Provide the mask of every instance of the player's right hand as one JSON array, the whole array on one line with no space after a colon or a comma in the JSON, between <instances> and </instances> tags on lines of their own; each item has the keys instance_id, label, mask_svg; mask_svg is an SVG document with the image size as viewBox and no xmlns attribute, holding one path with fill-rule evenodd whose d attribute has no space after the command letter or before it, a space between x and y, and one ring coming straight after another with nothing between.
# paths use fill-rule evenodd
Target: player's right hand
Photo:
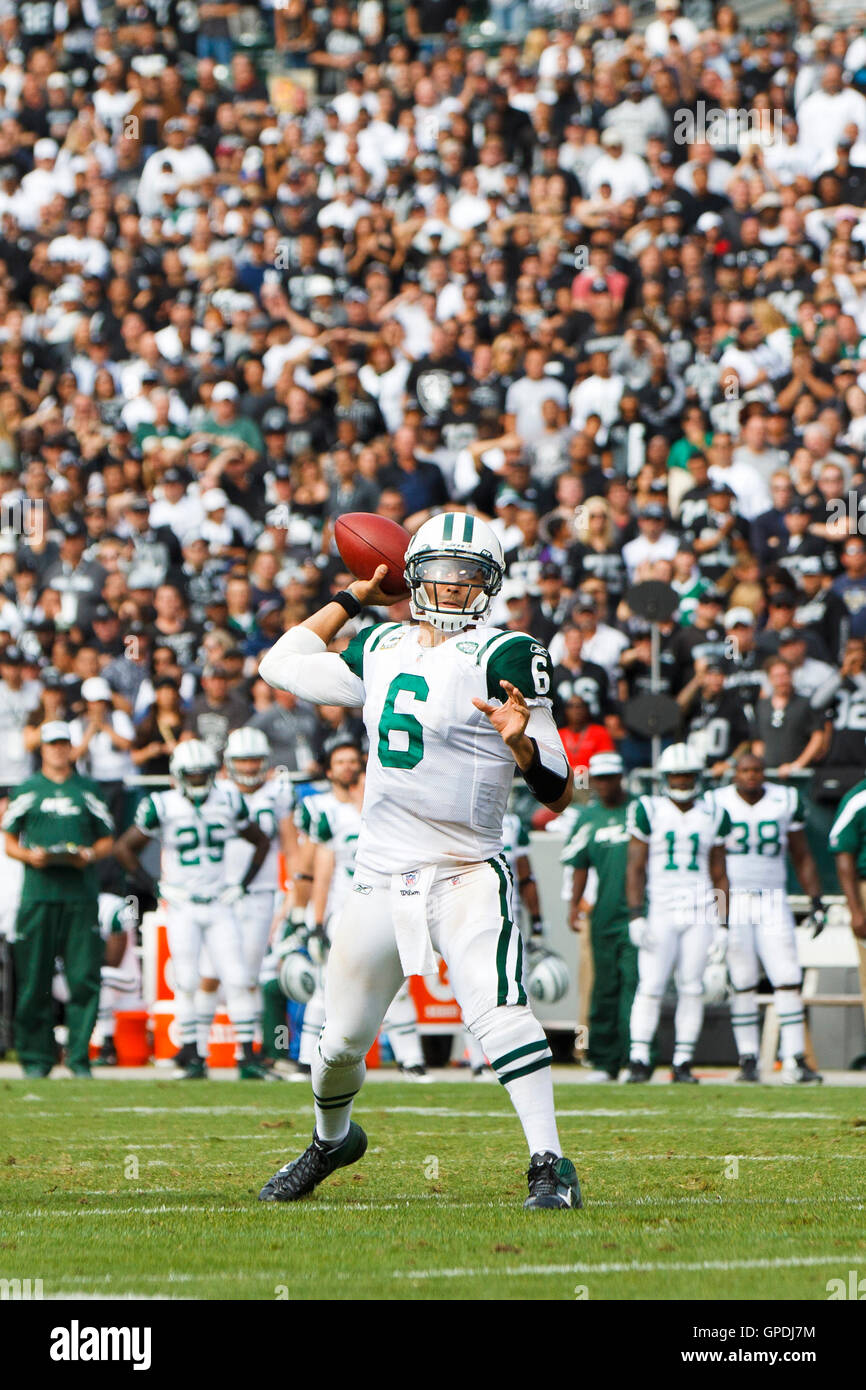
<instances>
[{"instance_id":1,"label":"player's right hand","mask_svg":"<svg viewBox=\"0 0 866 1390\"><path fill-rule=\"evenodd\" d=\"M636 917L629 922L629 934L631 942L639 949L650 949L654 940L650 931L647 917Z\"/></svg>"},{"instance_id":2,"label":"player's right hand","mask_svg":"<svg viewBox=\"0 0 866 1390\"><path fill-rule=\"evenodd\" d=\"M724 963L726 959L728 946L728 930L723 927L718 927L715 931L712 945L708 955L708 963L714 965L719 965Z\"/></svg>"},{"instance_id":3,"label":"player's right hand","mask_svg":"<svg viewBox=\"0 0 866 1390\"><path fill-rule=\"evenodd\" d=\"M363 606L390 606L405 598L406 594L387 594L380 587L381 581L389 574L387 565L381 565L376 569L372 578L368 580L353 580L347 590L354 595Z\"/></svg>"},{"instance_id":4,"label":"player's right hand","mask_svg":"<svg viewBox=\"0 0 866 1390\"><path fill-rule=\"evenodd\" d=\"M856 912L852 912L850 920L853 934L859 939L866 940L866 914L861 910Z\"/></svg>"}]
</instances>

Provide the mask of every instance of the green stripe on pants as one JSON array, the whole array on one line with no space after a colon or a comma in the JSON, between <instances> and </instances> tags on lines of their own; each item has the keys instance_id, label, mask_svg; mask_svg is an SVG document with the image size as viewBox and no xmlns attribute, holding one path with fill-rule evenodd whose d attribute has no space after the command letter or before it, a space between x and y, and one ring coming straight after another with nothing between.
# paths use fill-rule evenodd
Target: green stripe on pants
<instances>
[{"instance_id":1,"label":"green stripe on pants","mask_svg":"<svg viewBox=\"0 0 866 1390\"><path fill-rule=\"evenodd\" d=\"M487 861L496 873L499 884L499 901L502 924L497 947L496 957L498 986L497 991L497 1005L502 1006L508 1004L509 981L507 971L507 954L514 925L509 916L508 893L508 882L505 871L498 859L491 859ZM526 998L518 975L517 987L518 991L517 1003L526 1003ZM518 950L518 967L521 959L521 954Z\"/></svg>"}]
</instances>

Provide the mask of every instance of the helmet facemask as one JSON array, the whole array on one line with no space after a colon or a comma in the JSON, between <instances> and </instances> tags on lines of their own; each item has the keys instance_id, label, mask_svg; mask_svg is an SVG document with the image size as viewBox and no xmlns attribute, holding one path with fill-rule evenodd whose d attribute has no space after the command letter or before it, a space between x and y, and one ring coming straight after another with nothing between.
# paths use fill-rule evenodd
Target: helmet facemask
<instances>
[{"instance_id":1,"label":"helmet facemask","mask_svg":"<svg viewBox=\"0 0 866 1390\"><path fill-rule=\"evenodd\" d=\"M255 791L266 781L267 766L267 760L264 756L260 758L243 756L235 757L226 754L225 760L226 768L235 784L245 791ZM245 772L240 770L241 764L254 765L254 769L251 765Z\"/></svg>"},{"instance_id":2,"label":"helmet facemask","mask_svg":"<svg viewBox=\"0 0 866 1390\"><path fill-rule=\"evenodd\" d=\"M410 609L412 617L445 632L456 632L483 620L489 609L491 599L501 589L502 573L500 566L490 557L456 547L452 549L426 551L407 560L405 577L410 589Z\"/></svg>"},{"instance_id":3,"label":"helmet facemask","mask_svg":"<svg viewBox=\"0 0 866 1390\"><path fill-rule=\"evenodd\" d=\"M684 804L696 799L699 792L699 780L697 774L684 773L678 774L668 774L665 779L664 791L666 796L678 804ZM673 788L670 783L670 776L691 776L691 786L687 788Z\"/></svg>"},{"instance_id":4,"label":"helmet facemask","mask_svg":"<svg viewBox=\"0 0 866 1390\"><path fill-rule=\"evenodd\" d=\"M216 771L197 771L185 772L176 774L176 779L184 795L196 806L201 805L207 798L211 791L215 781Z\"/></svg>"}]
</instances>

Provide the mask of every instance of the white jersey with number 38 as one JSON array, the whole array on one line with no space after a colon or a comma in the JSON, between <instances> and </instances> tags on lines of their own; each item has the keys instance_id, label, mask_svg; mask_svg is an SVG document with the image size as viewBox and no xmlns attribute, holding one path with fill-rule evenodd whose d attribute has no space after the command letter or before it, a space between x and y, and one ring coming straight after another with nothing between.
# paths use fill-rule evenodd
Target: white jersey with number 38
<instances>
[{"instance_id":1,"label":"white jersey with number 38","mask_svg":"<svg viewBox=\"0 0 866 1390\"><path fill-rule=\"evenodd\" d=\"M796 789L768 782L764 785L762 798L753 805L744 800L732 784L712 793L713 801L728 813L731 824L725 841L727 870L731 890L768 891L786 888L788 839L789 831L804 829L805 813L800 794Z\"/></svg>"}]
</instances>

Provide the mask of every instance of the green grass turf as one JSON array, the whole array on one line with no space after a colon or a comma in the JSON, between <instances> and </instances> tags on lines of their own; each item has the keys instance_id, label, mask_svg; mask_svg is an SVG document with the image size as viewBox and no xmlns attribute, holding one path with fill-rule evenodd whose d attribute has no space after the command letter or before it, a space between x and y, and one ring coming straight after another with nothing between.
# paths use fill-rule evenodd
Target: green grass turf
<instances>
[{"instance_id":1,"label":"green grass turf","mask_svg":"<svg viewBox=\"0 0 866 1390\"><path fill-rule=\"evenodd\" d=\"M262 1182L307 1144L313 1124L308 1086L142 1081L54 1081L0 1082L0 1278L42 1278L44 1296L90 1294L262 1299L638 1299L827 1299L826 1281L866 1269L866 1095L856 1089L559 1086L557 1096L563 1145L579 1169L586 1205L582 1212L523 1212L526 1158L522 1135L505 1093L496 1085L385 1083L367 1086L354 1113L369 1135L370 1149L359 1165L340 1171L302 1203L273 1206L255 1201Z\"/></svg>"}]
</instances>

